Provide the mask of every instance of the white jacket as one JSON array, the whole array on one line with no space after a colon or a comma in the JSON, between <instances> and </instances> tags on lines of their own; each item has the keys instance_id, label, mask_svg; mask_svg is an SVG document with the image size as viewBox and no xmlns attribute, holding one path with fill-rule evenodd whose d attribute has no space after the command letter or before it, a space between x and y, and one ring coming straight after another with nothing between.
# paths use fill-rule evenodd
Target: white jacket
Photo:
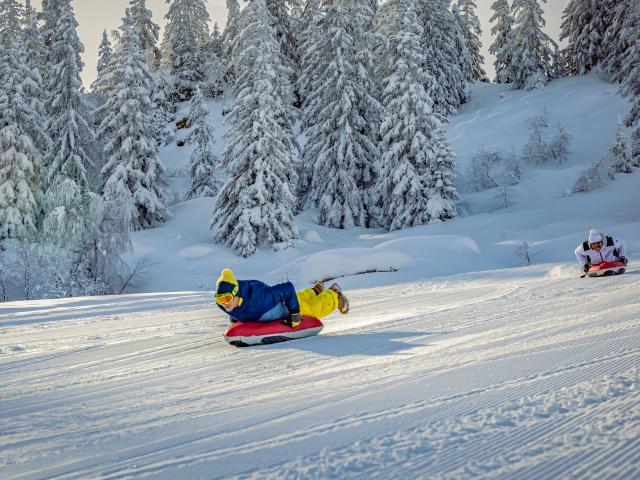
<instances>
[{"instance_id":1,"label":"white jacket","mask_svg":"<svg viewBox=\"0 0 640 480\"><path fill-rule=\"evenodd\" d=\"M575 253L579 263L583 266L587 264L596 265L605 262L614 262L622 257L626 257L626 246L624 240L618 237L603 235L604 239L603 246L599 252L591 249L589 242L585 241L576 248Z\"/></svg>"}]
</instances>

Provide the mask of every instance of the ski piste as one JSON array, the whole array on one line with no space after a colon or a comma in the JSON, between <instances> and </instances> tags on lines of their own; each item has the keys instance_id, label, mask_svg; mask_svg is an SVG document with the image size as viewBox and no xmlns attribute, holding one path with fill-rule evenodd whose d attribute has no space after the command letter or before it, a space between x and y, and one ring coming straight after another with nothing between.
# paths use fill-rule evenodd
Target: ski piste
<instances>
[{"instance_id":1,"label":"ski piste","mask_svg":"<svg viewBox=\"0 0 640 480\"><path fill-rule=\"evenodd\" d=\"M293 328L286 325L281 321L261 322L238 322L231 324L223 334L225 341L234 346L241 347L279 343L291 340L303 338L316 335L325 327L321 321L313 317L302 316L300 325Z\"/></svg>"}]
</instances>

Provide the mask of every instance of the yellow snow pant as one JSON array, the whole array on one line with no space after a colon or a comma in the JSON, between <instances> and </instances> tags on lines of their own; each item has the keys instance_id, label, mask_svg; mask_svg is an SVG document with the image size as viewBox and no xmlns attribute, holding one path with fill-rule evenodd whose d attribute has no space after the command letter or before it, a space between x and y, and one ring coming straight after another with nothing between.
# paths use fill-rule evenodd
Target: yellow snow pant
<instances>
[{"instance_id":1,"label":"yellow snow pant","mask_svg":"<svg viewBox=\"0 0 640 480\"><path fill-rule=\"evenodd\" d=\"M318 295L317 296L312 287L296 293L300 306L300 312L301 316L309 316L321 319L332 313L338 306L338 297L336 292L332 290L325 290Z\"/></svg>"}]
</instances>

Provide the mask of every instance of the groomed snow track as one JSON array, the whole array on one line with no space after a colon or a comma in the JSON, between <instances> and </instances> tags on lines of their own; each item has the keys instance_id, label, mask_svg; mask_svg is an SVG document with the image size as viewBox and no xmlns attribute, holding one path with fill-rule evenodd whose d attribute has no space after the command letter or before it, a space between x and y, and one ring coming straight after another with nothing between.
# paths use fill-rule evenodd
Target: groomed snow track
<instances>
[{"instance_id":1,"label":"groomed snow track","mask_svg":"<svg viewBox=\"0 0 640 480\"><path fill-rule=\"evenodd\" d=\"M327 318L324 334L306 339L248 349L232 348L220 337L227 323L206 295L191 292L0 304L0 470L4 479L94 478L403 478L640 479L640 273L632 268L623 276L585 280L556 274L552 266L526 269L488 272L402 285L402 301L387 301L398 293L398 286L350 292L352 314Z\"/></svg>"}]
</instances>

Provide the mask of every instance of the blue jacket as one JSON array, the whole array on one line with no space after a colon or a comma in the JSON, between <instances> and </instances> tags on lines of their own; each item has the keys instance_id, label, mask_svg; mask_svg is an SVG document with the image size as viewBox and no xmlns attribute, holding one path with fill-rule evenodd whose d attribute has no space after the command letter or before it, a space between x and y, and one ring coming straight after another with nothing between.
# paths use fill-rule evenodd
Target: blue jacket
<instances>
[{"instance_id":1,"label":"blue jacket","mask_svg":"<svg viewBox=\"0 0 640 480\"><path fill-rule=\"evenodd\" d=\"M300 308L294 285L290 282L270 286L260 281L254 280L238 280L239 290L236 296L242 299L241 304L231 312L227 312L221 305L218 305L220 309L230 316L233 320L240 321L260 321L265 322L285 319L289 317L290 313L299 312Z\"/></svg>"}]
</instances>

